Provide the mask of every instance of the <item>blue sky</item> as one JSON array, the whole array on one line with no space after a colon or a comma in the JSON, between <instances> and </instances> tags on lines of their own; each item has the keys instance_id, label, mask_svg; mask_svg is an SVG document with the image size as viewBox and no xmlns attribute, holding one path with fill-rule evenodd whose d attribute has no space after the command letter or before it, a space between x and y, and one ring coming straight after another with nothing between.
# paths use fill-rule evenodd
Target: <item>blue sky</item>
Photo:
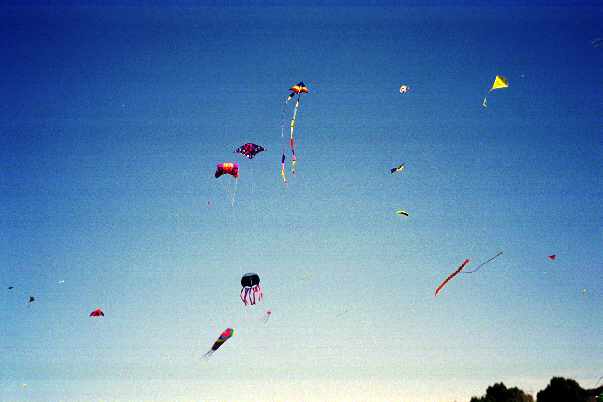
<instances>
[{"instance_id":1,"label":"blue sky","mask_svg":"<svg viewBox=\"0 0 603 402\"><path fill-rule=\"evenodd\" d=\"M554 375L569 376L590 387L602 373L601 204L603 51L590 43L601 36L601 6L454 6L443 2L427 6L196 7L188 3L170 6L34 6L0 9L1 73L0 198L2 274L0 304L0 399L12 401L177 401L467 400L498 380L536 393ZM312 91L304 96L296 130L298 173L285 188L280 178L282 106L288 87L302 79ZM240 276L246 272L259 272L266 295L262 304L246 309L239 300ZM470 269L500 251L505 254L475 274L456 277L435 299L432 291L467 257ZM230 201L236 185L230 177L212 178L216 163L237 160L241 166L234 207ZM226 326L237 332L208 362L199 359ZM268 148L251 161L239 159L232 151L247 141ZM487 110L480 105L496 74L506 76L511 87L490 93ZM404 161L407 171L393 177L388 169ZM87 315L100 306L107 316L96 320ZM260 320L266 308L274 313L266 325ZM400 84L411 85L408 95L398 93ZM409 219L394 215L396 209L409 211ZM29 294L38 300L27 307Z\"/></svg>"}]
</instances>

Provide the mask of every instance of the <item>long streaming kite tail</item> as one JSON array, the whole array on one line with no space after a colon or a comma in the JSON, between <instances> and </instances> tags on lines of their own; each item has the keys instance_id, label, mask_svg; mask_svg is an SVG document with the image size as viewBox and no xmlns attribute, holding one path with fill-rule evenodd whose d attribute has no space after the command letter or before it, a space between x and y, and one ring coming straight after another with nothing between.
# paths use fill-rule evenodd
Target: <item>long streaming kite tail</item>
<instances>
[{"instance_id":1,"label":"long streaming kite tail","mask_svg":"<svg viewBox=\"0 0 603 402\"><path fill-rule=\"evenodd\" d=\"M497 254L486 261L480 264L474 269L470 271L464 271L461 273L467 274L474 273L478 271L481 267L496 259L498 257L504 253L502 251L498 253Z\"/></svg>"},{"instance_id":2,"label":"long streaming kite tail","mask_svg":"<svg viewBox=\"0 0 603 402\"><path fill-rule=\"evenodd\" d=\"M214 352L214 350L209 350L209 351L204 354L203 354L202 358L204 359L208 359Z\"/></svg>"},{"instance_id":3,"label":"long streaming kite tail","mask_svg":"<svg viewBox=\"0 0 603 402\"><path fill-rule=\"evenodd\" d=\"M247 305L247 302L246 302L244 294L246 290L244 287L241 291L240 296L241 299L244 304Z\"/></svg>"},{"instance_id":4,"label":"long streaming kite tail","mask_svg":"<svg viewBox=\"0 0 603 402\"><path fill-rule=\"evenodd\" d=\"M290 147L292 154L292 174L295 174L295 168L296 160L295 153L295 149L294 128L295 130L297 116L300 105L300 99L302 95L298 94L294 110L293 116L291 120L290 127Z\"/></svg>"},{"instance_id":5,"label":"long streaming kite tail","mask_svg":"<svg viewBox=\"0 0 603 402\"><path fill-rule=\"evenodd\" d=\"M464 267L469 263L469 259L465 259L462 264L458 267L456 271L455 271L451 274L436 288L434 296L437 296L441 289L452 279L461 272Z\"/></svg>"},{"instance_id":6,"label":"long streaming kite tail","mask_svg":"<svg viewBox=\"0 0 603 402\"><path fill-rule=\"evenodd\" d=\"M286 186L287 182L287 181L285 169L285 160L286 158L284 153L283 151L281 162L281 174L283 181Z\"/></svg>"},{"instance_id":7,"label":"long streaming kite tail","mask_svg":"<svg viewBox=\"0 0 603 402\"><path fill-rule=\"evenodd\" d=\"M233 192L231 200L231 206L234 207L235 199L238 187L238 178L236 178Z\"/></svg>"},{"instance_id":8,"label":"long streaming kite tail","mask_svg":"<svg viewBox=\"0 0 603 402\"><path fill-rule=\"evenodd\" d=\"M294 130L296 123L297 116L300 104L300 97L298 94L298 100L297 98L296 102L292 119L291 118L290 129L290 138L293 139L294 137Z\"/></svg>"}]
</instances>

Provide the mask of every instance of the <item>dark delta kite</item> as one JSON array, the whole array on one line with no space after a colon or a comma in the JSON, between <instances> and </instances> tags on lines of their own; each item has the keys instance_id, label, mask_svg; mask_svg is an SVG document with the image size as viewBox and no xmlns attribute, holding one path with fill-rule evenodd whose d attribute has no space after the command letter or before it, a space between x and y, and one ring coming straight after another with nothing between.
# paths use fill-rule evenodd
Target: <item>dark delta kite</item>
<instances>
[{"instance_id":1,"label":"dark delta kite","mask_svg":"<svg viewBox=\"0 0 603 402\"><path fill-rule=\"evenodd\" d=\"M208 358L216 351L229 339L234 335L234 329L230 328L228 328L222 332L209 351L203 355L203 357Z\"/></svg>"},{"instance_id":2,"label":"dark delta kite","mask_svg":"<svg viewBox=\"0 0 603 402\"><path fill-rule=\"evenodd\" d=\"M261 146L256 144L250 143L246 143L235 150L235 153L239 153L245 156L249 159L253 159L257 154L265 150L266 149Z\"/></svg>"}]
</instances>

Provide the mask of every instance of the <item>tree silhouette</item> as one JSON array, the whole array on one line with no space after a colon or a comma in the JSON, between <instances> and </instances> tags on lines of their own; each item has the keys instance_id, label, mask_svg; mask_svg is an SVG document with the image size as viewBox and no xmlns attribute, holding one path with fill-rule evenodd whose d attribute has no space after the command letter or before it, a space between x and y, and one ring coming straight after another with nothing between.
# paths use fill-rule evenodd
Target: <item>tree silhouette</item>
<instances>
[{"instance_id":1,"label":"tree silhouette","mask_svg":"<svg viewBox=\"0 0 603 402\"><path fill-rule=\"evenodd\" d=\"M524 393L524 392L516 387L508 388L501 382L488 387L485 395L479 398L477 397L472 397L470 402L533 402L532 396Z\"/></svg>"},{"instance_id":2,"label":"tree silhouette","mask_svg":"<svg viewBox=\"0 0 603 402\"><path fill-rule=\"evenodd\" d=\"M537 397L538 402L586 402L588 398L587 392L573 379L566 379L562 377L553 377L550 382L544 390L538 392Z\"/></svg>"}]
</instances>

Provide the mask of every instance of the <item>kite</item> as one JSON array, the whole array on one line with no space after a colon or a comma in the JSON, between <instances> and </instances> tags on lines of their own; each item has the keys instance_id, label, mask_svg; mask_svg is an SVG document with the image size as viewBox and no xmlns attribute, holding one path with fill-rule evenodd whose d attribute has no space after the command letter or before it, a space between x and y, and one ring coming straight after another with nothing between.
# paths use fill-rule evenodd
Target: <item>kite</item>
<instances>
[{"instance_id":1,"label":"kite","mask_svg":"<svg viewBox=\"0 0 603 402\"><path fill-rule=\"evenodd\" d=\"M309 90L302 81L288 89L292 92L288 96L285 103L287 103L297 95L293 115L290 124L290 139L289 143L292 155L291 172L295 175L296 163L295 144L294 133L297 117L298 112L301 104L301 95L305 93L309 93Z\"/></svg>"},{"instance_id":2,"label":"kite","mask_svg":"<svg viewBox=\"0 0 603 402\"><path fill-rule=\"evenodd\" d=\"M455 271L451 274L436 288L434 296L437 296L441 289L452 279L462 271L465 266L469 263L469 259L465 259L462 264L458 267L456 271Z\"/></svg>"},{"instance_id":3,"label":"kite","mask_svg":"<svg viewBox=\"0 0 603 402\"><path fill-rule=\"evenodd\" d=\"M397 210L396 213L398 215L404 216L408 217L409 215L406 211L402 210Z\"/></svg>"},{"instance_id":4,"label":"kite","mask_svg":"<svg viewBox=\"0 0 603 402\"><path fill-rule=\"evenodd\" d=\"M8 289L9 290L11 290L15 288L13 286L9 286Z\"/></svg>"},{"instance_id":5,"label":"kite","mask_svg":"<svg viewBox=\"0 0 603 402\"><path fill-rule=\"evenodd\" d=\"M262 321L265 323L267 323L272 313L271 310L267 310L262 318Z\"/></svg>"},{"instance_id":6,"label":"kite","mask_svg":"<svg viewBox=\"0 0 603 402\"><path fill-rule=\"evenodd\" d=\"M239 175L239 167L238 163L225 162L217 164L215 175L214 173L215 178L218 178L224 174L228 174L232 176L236 179L235 182L235 188L232 194L231 201L231 205L234 207L236 193Z\"/></svg>"},{"instance_id":7,"label":"kite","mask_svg":"<svg viewBox=\"0 0 603 402\"><path fill-rule=\"evenodd\" d=\"M104 317L105 314L104 313L100 308L95 309L97 310L92 311L89 315L91 317Z\"/></svg>"},{"instance_id":8,"label":"kite","mask_svg":"<svg viewBox=\"0 0 603 402\"><path fill-rule=\"evenodd\" d=\"M238 179L239 175L239 167L238 163L235 163L226 162L222 163L218 163L216 167L215 178L218 178L224 174L228 174L232 176L236 179Z\"/></svg>"},{"instance_id":9,"label":"kite","mask_svg":"<svg viewBox=\"0 0 603 402\"><path fill-rule=\"evenodd\" d=\"M492 85L492 86L488 92L488 94L494 90L507 88L509 87L507 79L501 76L497 75L496 75L495 79ZM484 98L482 105L483 107L487 107L487 94Z\"/></svg>"},{"instance_id":10,"label":"kite","mask_svg":"<svg viewBox=\"0 0 603 402\"><path fill-rule=\"evenodd\" d=\"M285 152L283 152L281 160L281 175L284 183L285 183L286 185L287 181L285 170L285 163L286 157L284 153Z\"/></svg>"},{"instance_id":11,"label":"kite","mask_svg":"<svg viewBox=\"0 0 603 402\"><path fill-rule=\"evenodd\" d=\"M547 258L552 261L554 261L556 259L556 255L554 254L547 257Z\"/></svg>"},{"instance_id":12,"label":"kite","mask_svg":"<svg viewBox=\"0 0 603 402\"><path fill-rule=\"evenodd\" d=\"M255 155L263 151L265 151L265 148L256 144L251 143L247 143L234 150L236 151L233 152L242 154L245 156L249 159L254 159Z\"/></svg>"},{"instance_id":13,"label":"kite","mask_svg":"<svg viewBox=\"0 0 603 402\"><path fill-rule=\"evenodd\" d=\"M401 85L399 91L402 95L403 94L407 93L410 89L410 87L406 85Z\"/></svg>"},{"instance_id":14,"label":"kite","mask_svg":"<svg viewBox=\"0 0 603 402\"><path fill-rule=\"evenodd\" d=\"M498 253L497 254L486 261L480 264L474 269L470 271L463 271L463 273L468 274L477 272L481 267L489 263L497 258L504 253L502 251Z\"/></svg>"},{"instance_id":15,"label":"kite","mask_svg":"<svg viewBox=\"0 0 603 402\"><path fill-rule=\"evenodd\" d=\"M404 163L390 169L390 172L391 174L398 173L402 172L405 168L405 164Z\"/></svg>"},{"instance_id":16,"label":"kite","mask_svg":"<svg viewBox=\"0 0 603 402\"><path fill-rule=\"evenodd\" d=\"M203 355L203 357L208 358L217 350L229 339L234 335L234 329L230 328L228 328L222 332L209 351Z\"/></svg>"},{"instance_id":17,"label":"kite","mask_svg":"<svg viewBox=\"0 0 603 402\"><path fill-rule=\"evenodd\" d=\"M241 280L241 284L242 288L240 293L240 297L242 301L245 305L254 305L258 302L262 300L263 296L263 292L260 283L260 279L258 274L254 273L247 273L242 276Z\"/></svg>"}]
</instances>

